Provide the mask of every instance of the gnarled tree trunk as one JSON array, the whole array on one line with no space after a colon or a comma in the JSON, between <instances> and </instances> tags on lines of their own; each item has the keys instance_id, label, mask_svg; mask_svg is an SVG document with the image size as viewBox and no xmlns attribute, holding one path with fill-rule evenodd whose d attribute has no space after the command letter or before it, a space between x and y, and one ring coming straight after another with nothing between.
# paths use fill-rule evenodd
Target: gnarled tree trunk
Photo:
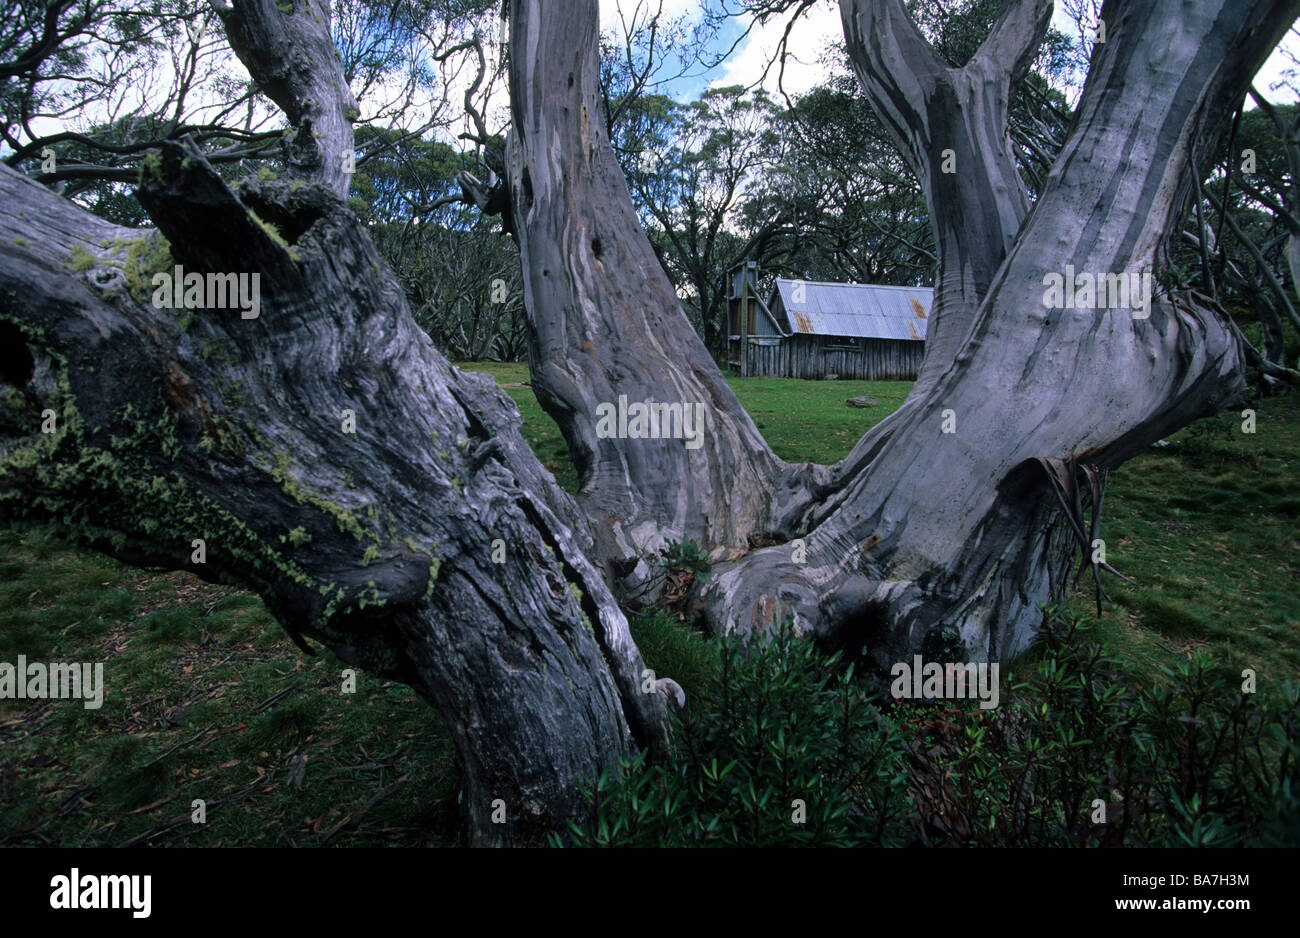
<instances>
[{"instance_id":1,"label":"gnarled tree trunk","mask_svg":"<svg viewBox=\"0 0 1300 938\"><path fill-rule=\"evenodd\" d=\"M173 145L147 162L139 195L159 230L124 229L108 224L2 166L0 191L9 210L0 219L0 323L8 348L0 424L0 509L8 518L52 520L73 537L130 561L179 569L257 591L295 639L313 638L371 673L407 682L438 708L451 731L463 769L464 805L476 843L536 842L581 808L580 785L635 746L658 747L667 738L661 694L642 692L643 662L599 569L583 516L523 442L515 406L484 377L455 371L413 322L400 289L326 171L324 186L248 180L232 193L198 154ZM258 277L258 304L185 309L157 305L153 276L177 271ZM285 15L269 0L240 0L226 19L276 19L290 32L328 37L328 22L307 6ZM294 151L301 166L330 166L347 139L301 133ZM269 55L248 60L255 75L278 60ZM313 63L339 81L337 60ZM506 562L491 560L497 540Z\"/></svg>"},{"instance_id":2,"label":"gnarled tree trunk","mask_svg":"<svg viewBox=\"0 0 1300 938\"><path fill-rule=\"evenodd\" d=\"M691 326L640 225L606 132L600 98L597 0L570 0L562 4L512 0L510 11L510 90L513 122L508 149L513 225L520 241L530 332L531 381L540 401L561 428L580 477L579 501L595 526L615 574L639 580L630 566L670 538L689 536L715 550L715 556L735 556L748 549L752 536L788 529L788 516L810 500L810 486L825 473L808 466L789 466L774 456ZM621 397L630 405L649 401L701 407L706 422L697 446L686 447L684 439L603 437L596 412L601 405L617 406Z\"/></svg>"},{"instance_id":3,"label":"gnarled tree trunk","mask_svg":"<svg viewBox=\"0 0 1300 938\"><path fill-rule=\"evenodd\" d=\"M1054 459L1108 470L1194 418L1220 410L1243 386L1241 351L1225 320L1190 297L1155 293L1148 308L1049 308L1046 275L1142 273L1161 269L1161 253L1185 205L1189 152L1208 152L1259 66L1296 15L1297 3L1184 3L1168 1L1106 7L1107 41L1098 48L1072 133L1038 200L974 312L941 304L941 315L968 317L967 334L943 369L927 357L926 370L936 377L874 433L861 473L817 510L818 525L806 536L807 564L796 564L790 546L761 550L724 569L706 593L716 628L749 630L773 616L794 616L801 625L835 643L866 644L882 664L900 658L939 630L954 629L968 653L996 660L1024 647L1038 623L1037 604L1061 597L1071 559L1049 477L1037 460ZM843 1L849 39L889 46L896 32L913 33L897 0ZM855 20L866 6L893 10L888 34L867 36ZM986 220L966 217L935 221L937 232L969 225L972 240L986 231ZM974 157L987 165L1001 161L993 134L984 134ZM906 83L907 109L922 113L929 96L923 84ZM926 153L945 150L943 138L927 142ZM900 106L871 98L880 111ZM941 253L953 239L939 234Z\"/></svg>"},{"instance_id":4,"label":"gnarled tree trunk","mask_svg":"<svg viewBox=\"0 0 1300 938\"><path fill-rule=\"evenodd\" d=\"M786 465L772 455L688 325L634 214L596 106L596 0L512 0L510 186L532 333L534 387L565 433L583 479L579 500L562 493L522 442L517 411L487 380L453 370L412 322L400 289L343 201L352 98L328 49L328 7L319 0L239 0L221 12L236 52L291 119L290 179L225 186L199 154L172 144L147 162L139 196L159 230L119 229L0 167L0 337L13 350L0 357L0 513L51 520L72 536L129 560L180 568L258 591L292 634L326 643L345 660L409 683L440 709L458 745L472 835L477 843L534 842L580 808L579 784L634 746L656 749L666 740L662 695L642 692L643 663L609 583L644 576L637 563L666 536L691 535L727 562L703 595L714 628L749 632L785 616L834 644L864 646L886 664L950 626L971 654L998 659L1023 646L1037 624L1036 603L1059 596L1075 549L1049 480L1069 486L1080 464L1112 468L1147 444L1230 400L1242 382L1239 344L1219 316L1185 296L1154 296L1146 317L1129 308L1056 309L1044 303L1045 275L1156 270L1184 202L1189 152L1206 152L1255 71L1297 14L1299 0L1172 0L1106 5L1107 41L1099 46L1074 128L1031 213L1005 135L1006 90L1043 30L1044 2L1013 3L971 64L949 71L934 59L897 0L843 0L846 31L863 86L925 184L940 253L940 295L922 379L906 404L834 468ZM699 449L680 439L604 438L596 409L622 399L703 406L707 420ZM203 298L195 310L156 305L153 278L180 265L193 274L260 278L257 308ZM805 542L744 552L763 533ZM934 168L952 150L955 173Z\"/></svg>"}]
</instances>

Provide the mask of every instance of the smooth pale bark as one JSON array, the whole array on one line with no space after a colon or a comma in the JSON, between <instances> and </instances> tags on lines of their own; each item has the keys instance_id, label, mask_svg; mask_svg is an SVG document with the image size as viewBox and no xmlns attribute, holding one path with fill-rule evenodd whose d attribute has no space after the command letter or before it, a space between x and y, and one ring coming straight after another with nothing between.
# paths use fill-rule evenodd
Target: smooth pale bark
<instances>
[{"instance_id":1,"label":"smooth pale bark","mask_svg":"<svg viewBox=\"0 0 1300 938\"><path fill-rule=\"evenodd\" d=\"M0 267L0 516L53 522L66 535L134 563L174 568L257 591L296 641L317 640L370 674L405 681L437 707L451 731L462 768L463 806L475 844L534 843L582 810L582 785L635 747L659 750L666 741L665 685L642 687L644 664L603 576L584 517L522 441L518 411L489 378L452 369L413 321L400 288L350 209L327 186L249 179L232 192L198 153L170 145L146 161L139 196L159 231L118 228L1 166ZM175 272L176 263L189 273L258 277L256 317L228 297L221 308L171 309L152 277ZM294 27L328 38L328 21L305 16ZM275 69L274 58L252 57L251 70ZM205 563L194 562L195 539L204 541ZM274 20L275 4L267 0L257 15Z\"/></svg>"},{"instance_id":2,"label":"smooth pale bark","mask_svg":"<svg viewBox=\"0 0 1300 938\"><path fill-rule=\"evenodd\" d=\"M899 412L872 428L832 470L828 492L841 490L861 474L894 431L954 360L969 334L976 312L1030 210L1030 203L1009 135L1009 104L1012 85L1026 72L1045 35L1052 9L1051 0L1031 0L1006 6L989 35L963 67L949 68L912 22L901 0L841 0L841 14L848 51L861 87L923 189L938 259L934 299L929 314L925 355L913 391ZM806 531L829 514L824 504L812 504L801 524Z\"/></svg>"},{"instance_id":3,"label":"smooth pale bark","mask_svg":"<svg viewBox=\"0 0 1300 938\"><path fill-rule=\"evenodd\" d=\"M1033 0L1008 5L979 49L961 69L949 68L915 27L901 0L842 0L841 11L847 46L859 82L924 191L939 258L934 302L927 327L926 360L917 379L922 391L943 372L961 347L976 311L1030 209L1030 202L1009 140L1008 119L1011 84L1025 72L1040 46L1051 16L1052 0Z\"/></svg>"},{"instance_id":4,"label":"smooth pale bark","mask_svg":"<svg viewBox=\"0 0 1300 938\"><path fill-rule=\"evenodd\" d=\"M290 175L328 188L345 199L351 182L345 157L353 148L352 122L359 116L358 106L343 73L341 59L328 28L331 16L329 0L279 0L283 7L268 0L208 0L221 19L231 45L263 92L282 109L293 128L285 133L284 154Z\"/></svg>"},{"instance_id":5,"label":"smooth pale bark","mask_svg":"<svg viewBox=\"0 0 1300 938\"><path fill-rule=\"evenodd\" d=\"M761 550L724 569L705 595L716 628L750 630L785 614L832 643L866 646L883 665L920 647L927 636L950 627L972 657L1002 658L1024 646L1040 621L1036 604L1060 598L1072 558L1040 456L1114 467L1154 441L1231 401L1244 383L1240 348L1224 320L1186 297L1155 297L1149 318L1139 320L1130 309L1049 310L1043 301L1047 273L1143 271L1155 266L1186 202L1189 152L1209 152L1253 75L1298 13L1296 2L1222 0L1194 5L1161 1L1106 7L1107 41L1096 53L1075 126L1035 208L974 315L969 335L949 367L931 387L915 393L861 475L827 503L831 514L806 538L807 564L793 564L791 546ZM943 433L945 416L955 420L954 432Z\"/></svg>"},{"instance_id":6,"label":"smooth pale bark","mask_svg":"<svg viewBox=\"0 0 1300 938\"><path fill-rule=\"evenodd\" d=\"M596 0L568 0L561 4L514 0L510 7L510 86L513 122L508 148L512 209L522 255L525 296L531 327L530 364L533 389L564 434L581 479L580 503L600 532L603 555L613 561L616 575L628 574L635 557L656 549L666 537L689 536L725 557L747 550L751 537L781 530L794 502L807 503L809 483L822 473L784 463L773 455L691 326L641 227L605 129L599 94L598 13ZM648 401L702 405L707 423L700 448L688 450L681 439L603 439L598 436L597 406L617 403L621 395L630 403Z\"/></svg>"}]
</instances>

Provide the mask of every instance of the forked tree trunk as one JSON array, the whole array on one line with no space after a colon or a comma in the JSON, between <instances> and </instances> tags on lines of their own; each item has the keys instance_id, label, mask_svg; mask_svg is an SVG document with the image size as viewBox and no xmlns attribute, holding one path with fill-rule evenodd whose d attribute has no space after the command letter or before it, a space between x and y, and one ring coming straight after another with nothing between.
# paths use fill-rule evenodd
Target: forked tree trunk
<instances>
[{"instance_id":1,"label":"forked tree trunk","mask_svg":"<svg viewBox=\"0 0 1300 938\"><path fill-rule=\"evenodd\" d=\"M1155 295L1147 319L1128 309L1051 309L1045 303L1045 275L1073 270L1100 273L1159 270L1161 253L1185 203L1189 151L1209 152L1256 70L1298 13L1296 2L1222 0L1189 6L1175 0L1106 6L1107 41L1096 52L1075 127L1038 201L971 320L969 334L944 372L891 419L866 469L825 505L824 520L807 536L807 564L796 564L791 546L761 550L724 569L706 594L717 628L749 630L786 614L833 643L865 644L883 664L916 649L934 631L951 627L971 655L999 659L1024 646L1039 622L1036 604L1061 597L1070 558L1049 478L1036 460L1046 457L1112 468L1160 437L1230 402L1244 383L1239 345L1220 316L1185 297Z\"/></svg>"},{"instance_id":2,"label":"forked tree trunk","mask_svg":"<svg viewBox=\"0 0 1300 938\"><path fill-rule=\"evenodd\" d=\"M1052 0L1031 0L1007 5L988 36L962 68L949 68L912 22L900 0L844 0L841 9L847 47L859 82L924 193L938 260L934 298L928 317L924 358L913 391L902 407L905 416L954 361L969 332L978 309L1029 211L1030 203L1009 138L1009 103L1012 84L1023 76L1042 43L1051 14ZM901 420L876 425L832 471L832 488L838 491L860 474ZM806 527L825 517L825 506L813 505Z\"/></svg>"},{"instance_id":3,"label":"forked tree trunk","mask_svg":"<svg viewBox=\"0 0 1300 938\"><path fill-rule=\"evenodd\" d=\"M962 68L949 68L910 20L901 0L844 0L841 6L847 46L859 81L924 192L939 259L934 302L927 328L925 361L916 383L923 392L955 359L979 306L1031 207L1009 140L1008 116L1011 85L1023 75L1040 47L1052 12L1052 0L1029 0L1008 5L981 46Z\"/></svg>"}]
</instances>

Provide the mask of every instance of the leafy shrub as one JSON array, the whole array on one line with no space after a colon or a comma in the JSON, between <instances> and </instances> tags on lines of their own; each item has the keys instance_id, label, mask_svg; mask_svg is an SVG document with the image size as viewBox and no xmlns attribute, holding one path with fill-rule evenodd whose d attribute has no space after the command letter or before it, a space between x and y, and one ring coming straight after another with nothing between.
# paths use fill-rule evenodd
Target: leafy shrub
<instances>
[{"instance_id":1,"label":"leafy shrub","mask_svg":"<svg viewBox=\"0 0 1300 938\"><path fill-rule=\"evenodd\" d=\"M618 772L601 775L591 794L591 818L587 825L572 824L568 841L581 845L620 846L725 846L890 844L900 842L907 810L901 742L893 725L881 716L849 668L837 670L838 656L825 657L788 627L764 643L745 644L728 638L721 642L716 677L702 710L677 721L677 755L667 764L648 765L641 757L622 763Z\"/></svg>"},{"instance_id":2,"label":"leafy shrub","mask_svg":"<svg viewBox=\"0 0 1300 938\"><path fill-rule=\"evenodd\" d=\"M1274 695L1242 693L1240 676L1197 656L1165 672L1165 681L1154 687L1133 687L1104 644L1093 641L1086 620L1049 609L1033 652L1015 662L997 710L979 710L973 701L901 702L883 708L838 655L826 656L786 628L765 643L721 642L712 686L676 724L676 751L662 765L631 759L595 782L590 797L590 816L554 842L584 845L745 845L1162 846L1297 845L1300 841L1300 696L1293 685Z\"/></svg>"},{"instance_id":3,"label":"leafy shrub","mask_svg":"<svg viewBox=\"0 0 1300 938\"><path fill-rule=\"evenodd\" d=\"M696 580L702 583L708 582L710 574L710 565L707 554L691 537L685 537L680 541L669 540L659 552L660 570L651 585L659 590L658 601L665 611L675 614L680 621L686 618L686 604Z\"/></svg>"},{"instance_id":4,"label":"leafy shrub","mask_svg":"<svg viewBox=\"0 0 1300 938\"><path fill-rule=\"evenodd\" d=\"M703 582L708 580L710 567L706 552L689 537L684 537L682 541L669 540L659 552L661 565L665 571L689 571Z\"/></svg>"},{"instance_id":5,"label":"leafy shrub","mask_svg":"<svg viewBox=\"0 0 1300 938\"><path fill-rule=\"evenodd\" d=\"M1283 841L1296 835L1285 814L1298 806L1289 793L1298 791L1296 691L1286 687L1275 707L1241 691L1239 678L1198 656L1165 671L1165 682L1150 688L1132 687L1105 645L1092 641L1086 620L1050 610L1033 655L1018 662L1028 675L1010 681L1010 704L994 711L970 711L928 733L908 733L910 780L917 807L917 826L921 842L933 845L1002 846L1220 846Z\"/></svg>"}]
</instances>

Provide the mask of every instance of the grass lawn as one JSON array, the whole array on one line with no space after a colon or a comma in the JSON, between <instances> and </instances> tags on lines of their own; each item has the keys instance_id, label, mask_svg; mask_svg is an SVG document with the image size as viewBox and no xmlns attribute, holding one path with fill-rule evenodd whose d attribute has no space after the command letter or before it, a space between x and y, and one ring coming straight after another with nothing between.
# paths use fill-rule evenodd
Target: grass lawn
<instances>
[{"instance_id":1,"label":"grass lawn","mask_svg":"<svg viewBox=\"0 0 1300 938\"><path fill-rule=\"evenodd\" d=\"M340 693L342 664L325 650L310 659L290 643L256 597L177 573L151 574L72 547L37 529L0 530L0 660L106 661L104 707L88 711L75 701L0 701L0 844L419 845L455 843L457 786L449 738L434 712L406 687L357 675L357 694ZM1245 435L1235 414L1204 420L1122 467L1112 478L1103 526L1109 562L1137 583L1107 582L1111 596L1098 630L1117 645L1136 682L1159 680L1159 667L1201 648L1226 665L1255 668L1261 683L1300 679L1300 394L1257 402L1257 433ZM861 433L901 404L909 386L902 382L814 382L732 378L736 393L780 456L829 463L846 453ZM521 408L526 439L561 483L572 491L576 483L560 434L533 398L524 364L465 365L493 375ZM682 680L689 694L704 678L695 664L709 653L707 641L661 620L637 623L637 636L651 665ZM852 395L874 395L883 404L865 411L844 405ZM207 824L190 823L192 800L207 801ZM1084 611L1093 605L1086 581L1070 602Z\"/></svg>"},{"instance_id":2,"label":"grass lawn","mask_svg":"<svg viewBox=\"0 0 1300 938\"><path fill-rule=\"evenodd\" d=\"M868 429L899 407L910 389L911 382L805 381L766 378L741 378L728 376L729 384L779 457L790 461L830 463L842 458ZM569 492L576 491L577 479L558 427L541 408L528 385L528 367L521 363L458 363L460 367L491 374L506 390L522 413L525 437L543 463ZM850 396L875 396L882 404L868 409L848 407L845 402Z\"/></svg>"},{"instance_id":3,"label":"grass lawn","mask_svg":"<svg viewBox=\"0 0 1300 938\"><path fill-rule=\"evenodd\" d=\"M1169 438L1176 445L1150 451L1122 466L1112 477L1102 521L1109 562L1137 582L1133 586L1113 579L1105 585L1113 599L1099 622L1100 633L1113 641L1135 673L1154 680L1158 666L1201 647L1222 663L1255 669L1261 681L1300 680L1300 402L1300 394L1256 401L1256 433L1244 434L1240 415L1227 413L1203 420ZM1073 602L1082 610L1092 603L1091 594L1082 588Z\"/></svg>"},{"instance_id":4,"label":"grass lawn","mask_svg":"<svg viewBox=\"0 0 1300 938\"><path fill-rule=\"evenodd\" d=\"M340 693L342 664L324 649L315 659L302 654L284 635L257 597L178 573L150 574L74 549L37 531L1 531L0 550L0 661L104 661L104 702L98 710L70 700L0 700L0 843L74 846L155 843L182 845L438 844L440 832L456 830L454 800L458 788L449 736L433 711L404 686L357 675L357 694ZM207 801L207 824L190 823L191 801Z\"/></svg>"}]
</instances>

